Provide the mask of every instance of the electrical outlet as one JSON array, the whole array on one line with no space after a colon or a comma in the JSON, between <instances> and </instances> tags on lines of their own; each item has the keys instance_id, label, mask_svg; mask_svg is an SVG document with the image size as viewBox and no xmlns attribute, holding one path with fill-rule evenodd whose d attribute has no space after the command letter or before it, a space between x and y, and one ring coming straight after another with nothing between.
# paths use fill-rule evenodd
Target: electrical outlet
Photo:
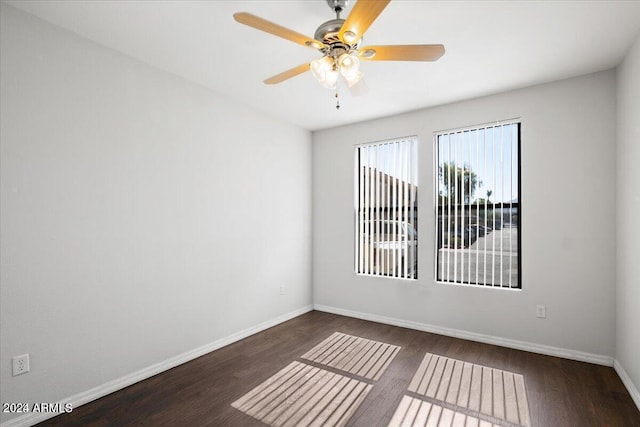
<instances>
[{"instance_id":1,"label":"electrical outlet","mask_svg":"<svg viewBox=\"0 0 640 427\"><path fill-rule=\"evenodd\" d=\"M536 308L536 317L539 318L546 318L546 306L544 305L537 305Z\"/></svg>"},{"instance_id":2,"label":"electrical outlet","mask_svg":"<svg viewBox=\"0 0 640 427\"><path fill-rule=\"evenodd\" d=\"M13 376L21 375L30 371L29 360L29 354L23 354L25 355L16 356L12 358L12 366Z\"/></svg>"},{"instance_id":3,"label":"electrical outlet","mask_svg":"<svg viewBox=\"0 0 640 427\"><path fill-rule=\"evenodd\" d=\"M284 295L285 293L285 287L286 286L282 285L280 287L280 295Z\"/></svg>"}]
</instances>

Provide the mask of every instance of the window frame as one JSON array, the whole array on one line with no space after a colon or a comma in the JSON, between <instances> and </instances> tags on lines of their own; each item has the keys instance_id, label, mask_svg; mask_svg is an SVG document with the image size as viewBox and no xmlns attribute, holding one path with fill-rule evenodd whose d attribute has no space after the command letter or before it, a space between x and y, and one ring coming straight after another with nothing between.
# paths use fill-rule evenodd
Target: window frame
<instances>
[{"instance_id":1,"label":"window frame","mask_svg":"<svg viewBox=\"0 0 640 427\"><path fill-rule=\"evenodd\" d=\"M418 252L419 241L418 230L418 221L419 159L419 140L417 135L412 135L356 144L354 147L354 192L353 196L354 206L354 229L353 258L354 273L358 276L364 276L400 280L417 280L419 271ZM401 208L401 212L396 215L391 212L394 208L393 206L385 206L387 218L365 217L365 221L391 221L400 223L397 229L404 229L403 223L407 223L413 228L412 232L407 232L407 236L414 233L414 250L409 249L405 254L414 254L409 256L409 263L414 262L416 268L406 268L398 266L404 272L397 273L371 272L372 265L362 265L359 257L362 250L360 235L360 216L362 189L360 185L360 149L368 147L381 146L395 143L409 143L410 148L405 150L408 154L404 165L407 169L407 178L408 187L403 194L408 194L408 200L404 199L402 207L396 206L395 209ZM390 174L386 174L387 182L394 179L399 180L394 182L399 183L400 179L395 177ZM392 268L389 259L386 269L396 268L395 260ZM395 184L389 184L388 191L393 194L392 188ZM400 215L399 219L388 217L392 216ZM411 183L411 174L416 183ZM398 186L395 190L398 197ZM386 186L383 178L381 183ZM383 262L382 269L386 268ZM393 161L389 158L388 163ZM409 248L410 243L406 243ZM359 267L363 267L361 272Z\"/></svg>"},{"instance_id":2,"label":"window frame","mask_svg":"<svg viewBox=\"0 0 640 427\"><path fill-rule=\"evenodd\" d=\"M438 131L433 133L433 183L434 241L434 255L433 259L434 271L433 276L435 283L444 285L463 286L482 289L496 289L512 291L522 291L522 285L522 172L522 119L518 117L511 119ZM495 128L508 125L516 125L516 137L517 161L513 164L517 165L517 210L518 220L516 225L517 229L517 265L518 269L516 286L503 286L499 284L467 282L438 279L439 249L438 234L440 221L439 212L439 192L440 188L439 165L438 138L443 135L485 130L489 128ZM511 208L514 203L510 203Z\"/></svg>"}]
</instances>

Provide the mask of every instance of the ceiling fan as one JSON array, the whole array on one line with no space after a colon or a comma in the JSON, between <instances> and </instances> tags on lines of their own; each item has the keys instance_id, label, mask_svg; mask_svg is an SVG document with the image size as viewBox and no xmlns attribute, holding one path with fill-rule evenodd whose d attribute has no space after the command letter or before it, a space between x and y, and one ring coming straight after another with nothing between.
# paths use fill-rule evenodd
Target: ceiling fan
<instances>
[{"instance_id":1,"label":"ceiling fan","mask_svg":"<svg viewBox=\"0 0 640 427\"><path fill-rule=\"evenodd\" d=\"M318 27L313 38L304 35L246 12L235 13L234 18L237 22L319 51L323 57L297 66L264 80L264 84L277 84L310 70L320 84L330 89L336 89L340 74L350 88L360 81L363 75L359 68L360 60L383 61L436 61L446 52L442 44L428 45L382 45L360 46L363 35L391 0L358 0L346 20L340 18L340 14L346 7L348 0L326 0L329 6L336 14L336 18L325 22Z\"/></svg>"}]
</instances>

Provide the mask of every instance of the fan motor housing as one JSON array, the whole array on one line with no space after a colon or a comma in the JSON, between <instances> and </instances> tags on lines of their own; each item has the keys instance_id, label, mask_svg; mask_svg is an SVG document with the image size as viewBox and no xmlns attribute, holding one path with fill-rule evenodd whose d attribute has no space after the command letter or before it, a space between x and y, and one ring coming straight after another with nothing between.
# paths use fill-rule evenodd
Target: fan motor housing
<instances>
[{"instance_id":1,"label":"fan motor housing","mask_svg":"<svg viewBox=\"0 0 640 427\"><path fill-rule=\"evenodd\" d=\"M315 39L323 42L329 45L340 41L338 34L345 20L343 19L332 19L321 24L316 31L314 35Z\"/></svg>"}]
</instances>

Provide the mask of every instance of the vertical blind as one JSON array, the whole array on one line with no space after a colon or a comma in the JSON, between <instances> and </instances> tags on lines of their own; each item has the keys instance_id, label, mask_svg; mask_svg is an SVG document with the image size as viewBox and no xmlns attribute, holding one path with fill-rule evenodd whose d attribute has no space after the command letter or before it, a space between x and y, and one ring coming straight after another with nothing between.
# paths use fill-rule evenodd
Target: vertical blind
<instances>
[{"instance_id":1,"label":"vertical blind","mask_svg":"<svg viewBox=\"0 0 640 427\"><path fill-rule=\"evenodd\" d=\"M411 137L361 145L355 147L355 176L354 183L355 227L355 272L361 274L409 279L417 279L417 248L418 244L417 227L417 184L418 180L417 159L417 137Z\"/></svg>"},{"instance_id":2,"label":"vertical blind","mask_svg":"<svg viewBox=\"0 0 640 427\"><path fill-rule=\"evenodd\" d=\"M510 288L521 288L520 260L520 122L510 122L436 134L435 145L436 173L436 282Z\"/></svg>"}]
</instances>

